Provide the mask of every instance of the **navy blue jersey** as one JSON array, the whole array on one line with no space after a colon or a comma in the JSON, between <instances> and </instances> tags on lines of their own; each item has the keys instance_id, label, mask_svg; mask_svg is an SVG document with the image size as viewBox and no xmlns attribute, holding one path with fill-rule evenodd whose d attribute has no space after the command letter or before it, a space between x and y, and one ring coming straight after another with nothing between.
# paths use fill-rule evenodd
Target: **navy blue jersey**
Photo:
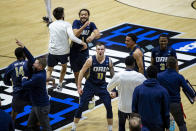
<instances>
[{"instance_id":1,"label":"navy blue jersey","mask_svg":"<svg viewBox=\"0 0 196 131\"><path fill-rule=\"evenodd\" d=\"M88 81L90 81L92 83L97 84L99 85L104 84L106 83L105 79L106 75L106 73L109 69L109 57L107 56L105 56L105 60L104 62L100 64L97 60L95 55L93 56L92 57L92 65L90 69L90 75L87 80Z\"/></svg>"},{"instance_id":2,"label":"navy blue jersey","mask_svg":"<svg viewBox=\"0 0 196 131\"><path fill-rule=\"evenodd\" d=\"M165 50L160 50L160 46L157 47L156 46L153 50L152 48L152 54L151 56L154 60L154 65L158 68L159 72L161 72L167 69L166 62L167 64L167 58L170 56L172 56L176 58L177 59L176 53L174 49L170 48L168 48Z\"/></svg>"},{"instance_id":3,"label":"navy blue jersey","mask_svg":"<svg viewBox=\"0 0 196 131\"><path fill-rule=\"evenodd\" d=\"M78 38L82 40L86 43L87 43L86 40L91 34L95 29L97 29L96 25L92 22L90 22L90 23L82 32ZM72 27L74 29L80 29L84 24L83 22L82 24L80 20L74 20ZM73 44L71 50L78 51L80 51L81 50L83 46L73 42ZM88 49L83 51L82 52L88 51Z\"/></svg>"},{"instance_id":4,"label":"navy blue jersey","mask_svg":"<svg viewBox=\"0 0 196 131\"><path fill-rule=\"evenodd\" d=\"M140 49L142 53L143 53L143 52L139 46L137 44L132 51L131 49L130 56L134 57L133 56L133 52L134 53L136 49ZM139 68L135 59L135 65L134 70L138 72L139 70ZM144 74L145 72L145 67L144 58L144 54L143 56L143 64L144 68L143 66L144 70Z\"/></svg>"},{"instance_id":5,"label":"navy blue jersey","mask_svg":"<svg viewBox=\"0 0 196 131\"><path fill-rule=\"evenodd\" d=\"M27 61L23 60L20 61L18 60L14 62L8 66L5 73L4 82L7 85L12 85L13 82L13 93L14 95L21 90L22 90L21 81L22 83L22 78L24 75L24 68L27 66L25 66ZM12 84L10 80L10 79L12 79Z\"/></svg>"},{"instance_id":6,"label":"navy blue jersey","mask_svg":"<svg viewBox=\"0 0 196 131\"><path fill-rule=\"evenodd\" d=\"M19 91L22 91L22 77L25 76L29 76L29 64L30 63L34 63L35 60L34 59L29 51L25 48L24 49L25 54L29 59L30 57L30 60L29 63L26 60L20 60L20 61L18 60L9 65L6 70L4 78L4 83L7 85L12 85L13 83L13 95L15 95L21 92ZM11 81L12 79L12 83Z\"/></svg>"}]
</instances>

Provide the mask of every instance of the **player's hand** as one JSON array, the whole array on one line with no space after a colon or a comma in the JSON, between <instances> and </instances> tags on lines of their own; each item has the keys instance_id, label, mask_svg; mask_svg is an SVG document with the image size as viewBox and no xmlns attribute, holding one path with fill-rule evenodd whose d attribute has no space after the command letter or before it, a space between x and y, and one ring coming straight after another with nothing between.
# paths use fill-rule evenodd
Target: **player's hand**
<instances>
[{"instance_id":1,"label":"player's hand","mask_svg":"<svg viewBox=\"0 0 196 131\"><path fill-rule=\"evenodd\" d=\"M94 38L91 36L89 36L86 40L87 43L93 42L92 41Z\"/></svg>"},{"instance_id":2,"label":"player's hand","mask_svg":"<svg viewBox=\"0 0 196 131\"><path fill-rule=\"evenodd\" d=\"M116 92L111 92L110 94L111 98L115 98L116 96Z\"/></svg>"},{"instance_id":3,"label":"player's hand","mask_svg":"<svg viewBox=\"0 0 196 131\"><path fill-rule=\"evenodd\" d=\"M196 95L193 100L196 101Z\"/></svg>"},{"instance_id":4,"label":"player's hand","mask_svg":"<svg viewBox=\"0 0 196 131\"><path fill-rule=\"evenodd\" d=\"M80 87L78 87L78 91L79 95L82 95L83 93L83 89Z\"/></svg>"},{"instance_id":5,"label":"player's hand","mask_svg":"<svg viewBox=\"0 0 196 131\"><path fill-rule=\"evenodd\" d=\"M82 42L83 47L82 50L88 49L87 48L87 44L84 42Z\"/></svg>"},{"instance_id":6,"label":"player's hand","mask_svg":"<svg viewBox=\"0 0 196 131\"><path fill-rule=\"evenodd\" d=\"M88 21L86 21L84 25L85 27L89 25L91 23Z\"/></svg>"},{"instance_id":7,"label":"player's hand","mask_svg":"<svg viewBox=\"0 0 196 131\"><path fill-rule=\"evenodd\" d=\"M14 40L16 40L16 44L21 47L24 48L24 44L17 39Z\"/></svg>"}]
</instances>

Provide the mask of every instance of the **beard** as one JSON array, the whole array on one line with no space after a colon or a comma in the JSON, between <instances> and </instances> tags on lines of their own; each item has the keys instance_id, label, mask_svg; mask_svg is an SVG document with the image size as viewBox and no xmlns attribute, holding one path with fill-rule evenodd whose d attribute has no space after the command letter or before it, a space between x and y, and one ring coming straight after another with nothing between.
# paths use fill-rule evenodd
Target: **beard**
<instances>
[{"instance_id":1,"label":"beard","mask_svg":"<svg viewBox=\"0 0 196 131\"><path fill-rule=\"evenodd\" d=\"M88 18L80 18L80 20L83 24L84 23L90 19ZM84 21L84 19L85 19L85 20Z\"/></svg>"}]
</instances>

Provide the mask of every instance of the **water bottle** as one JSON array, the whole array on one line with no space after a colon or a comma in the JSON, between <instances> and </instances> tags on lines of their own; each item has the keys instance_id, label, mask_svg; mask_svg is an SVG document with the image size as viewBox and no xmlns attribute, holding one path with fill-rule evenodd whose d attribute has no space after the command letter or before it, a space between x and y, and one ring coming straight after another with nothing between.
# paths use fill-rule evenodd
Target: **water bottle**
<instances>
[{"instance_id":1,"label":"water bottle","mask_svg":"<svg viewBox=\"0 0 196 131\"><path fill-rule=\"evenodd\" d=\"M169 131L175 131L175 121L174 120L170 120L170 126Z\"/></svg>"}]
</instances>

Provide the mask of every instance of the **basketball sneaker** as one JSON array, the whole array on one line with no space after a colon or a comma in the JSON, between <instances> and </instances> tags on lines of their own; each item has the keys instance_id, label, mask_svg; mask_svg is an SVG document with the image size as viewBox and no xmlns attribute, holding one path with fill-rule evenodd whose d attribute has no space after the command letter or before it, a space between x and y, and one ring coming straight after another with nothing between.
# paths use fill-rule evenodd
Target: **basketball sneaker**
<instances>
[{"instance_id":1,"label":"basketball sneaker","mask_svg":"<svg viewBox=\"0 0 196 131\"><path fill-rule=\"evenodd\" d=\"M45 16L43 17L42 18L45 23L47 23L49 22L49 18Z\"/></svg>"},{"instance_id":2,"label":"basketball sneaker","mask_svg":"<svg viewBox=\"0 0 196 131\"><path fill-rule=\"evenodd\" d=\"M59 83L56 88L55 90L54 88L54 91L61 92L62 91L62 87Z\"/></svg>"}]
</instances>

